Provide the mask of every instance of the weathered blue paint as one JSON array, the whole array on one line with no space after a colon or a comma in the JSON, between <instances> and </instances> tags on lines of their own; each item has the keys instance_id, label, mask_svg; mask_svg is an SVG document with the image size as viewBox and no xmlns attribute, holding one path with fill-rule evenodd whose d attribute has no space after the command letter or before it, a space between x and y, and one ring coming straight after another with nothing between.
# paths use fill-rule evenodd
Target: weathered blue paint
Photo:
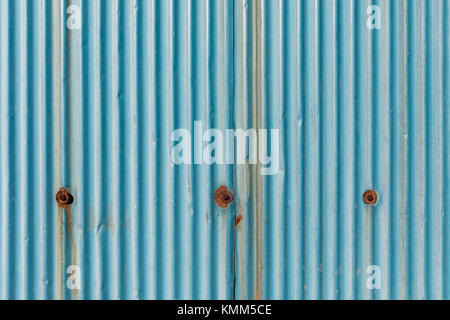
<instances>
[{"instance_id":1,"label":"weathered blue paint","mask_svg":"<svg viewBox=\"0 0 450 320\"><path fill-rule=\"evenodd\" d=\"M219 0L129 0L5 0L0 2L0 299L12 299L450 299L449 132L450 71L449 34L450 0L391 0ZM197 119L207 128L269 128L281 129L280 173L272 176L259 175L260 165L174 165L170 164L171 132L179 127L192 130ZM235 191L235 201L227 210L216 207L213 193L222 184ZM76 198L70 212L57 206L55 195L62 185ZM67 288L67 267L75 264L81 268L81 291ZM381 29L367 29L368 6L380 6ZM367 267L379 266L382 289L369 290ZM81 29L70 29L66 26L71 4L80 7ZM374 188L380 197L376 206L367 207L362 200L363 191ZM241 214L242 219L236 227L233 221Z\"/></svg>"}]
</instances>

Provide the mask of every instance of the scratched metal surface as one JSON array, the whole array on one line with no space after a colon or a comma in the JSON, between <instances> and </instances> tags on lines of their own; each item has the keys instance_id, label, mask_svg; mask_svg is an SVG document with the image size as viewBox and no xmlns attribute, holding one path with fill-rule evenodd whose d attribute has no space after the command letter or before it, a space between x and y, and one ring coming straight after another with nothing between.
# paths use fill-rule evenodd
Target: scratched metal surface
<instances>
[{"instance_id":1,"label":"scratched metal surface","mask_svg":"<svg viewBox=\"0 0 450 320\"><path fill-rule=\"evenodd\" d=\"M446 0L285 0L184 1L2 0L0 10L0 299L443 299L450 299L449 134L450 69L449 34L450 1ZM178 128L192 129L195 120L202 120L206 128L279 128L281 133L280 172L275 176L260 176L259 165L170 165L171 131ZM213 194L219 185L227 185L234 191L236 200L227 210L216 207ZM380 5L383 29L367 30L367 6ZM80 31L67 29L68 6L79 5L82 19ZM377 265L381 272L381 290L369 290L366 284L369 265ZM74 205L60 209L54 196L62 185L74 195ZM80 266L80 290L69 290L67 267ZM367 207L362 200L364 190L375 189L380 197L376 207ZM240 214L242 218L235 228L234 221Z\"/></svg>"}]
</instances>

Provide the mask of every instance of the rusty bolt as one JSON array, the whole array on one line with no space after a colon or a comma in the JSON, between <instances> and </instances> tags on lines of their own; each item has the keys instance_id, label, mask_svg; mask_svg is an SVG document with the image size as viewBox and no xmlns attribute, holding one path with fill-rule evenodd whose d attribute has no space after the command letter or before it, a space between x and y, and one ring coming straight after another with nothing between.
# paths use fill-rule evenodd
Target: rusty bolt
<instances>
[{"instance_id":1,"label":"rusty bolt","mask_svg":"<svg viewBox=\"0 0 450 320\"><path fill-rule=\"evenodd\" d=\"M60 206L62 207L67 206L73 203L74 199L72 195L63 187L62 186L56 195L56 199L59 205Z\"/></svg>"},{"instance_id":2,"label":"rusty bolt","mask_svg":"<svg viewBox=\"0 0 450 320\"><path fill-rule=\"evenodd\" d=\"M216 204L220 207L222 208L226 208L232 203L234 199L234 195L230 189L228 187L224 186L220 186L216 191L214 196Z\"/></svg>"},{"instance_id":3,"label":"rusty bolt","mask_svg":"<svg viewBox=\"0 0 450 320\"><path fill-rule=\"evenodd\" d=\"M363 197L363 201L368 205L372 205L376 204L378 196L377 197L377 192L373 190L368 190L364 192Z\"/></svg>"}]
</instances>

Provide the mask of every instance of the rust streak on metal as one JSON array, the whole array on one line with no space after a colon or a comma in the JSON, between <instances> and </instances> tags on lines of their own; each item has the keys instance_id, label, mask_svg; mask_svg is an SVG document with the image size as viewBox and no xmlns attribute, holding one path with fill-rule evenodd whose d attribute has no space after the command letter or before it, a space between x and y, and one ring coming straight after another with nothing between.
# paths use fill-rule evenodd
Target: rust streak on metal
<instances>
[{"instance_id":1,"label":"rust streak on metal","mask_svg":"<svg viewBox=\"0 0 450 320\"><path fill-rule=\"evenodd\" d=\"M68 227L72 249L72 263L73 265L77 265L77 251L76 246L73 235L72 228L72 221L71 208L69 205L65 205L66 215L67 213ZM75 289L73 291L74 295L74 299L77 300L78 296L78 291L79 290Z\"/></svg>"},{"instance_id":2,"label":"rust streak on metal","mask_svg":"<svg viewBox=\"0 0 450 320\"><path fill-rule=\"evenodd\" d=\"M378 197L377 192L374 190L368 190L364 192L363 197L363 201L368 205L374 205L377 203Z\"/></svg>"},{"instance_id":3,"label":"rust streak on metal","mask_svg":"<svg viewBox=\"0 0 450 320\"><path fill-rule=\"evenodd\" d=\"M220 207L222 208L226 208L232 203L234 199L234 195L233 193L228 187L224 186L220 186L216 191L214 196L216 204Z\"/></svg>"},{"instance_id":4,"label":"rust streak on metal","mask_svg":"<svg viewBox=\"0 0 450 320\"><path fill-rule=\"evenodd\" d=\"M241 221L243 217L241 216L243 215L238 215L235 219L235 221L234 226L236 227Z\"/></svg>"},{"instance_id":5,"label":"rust streak on metal","mask_svg":"<svg viewBox=\"0 0 450 320\"><path fill-rule=\"evenodd\" d=\"M72 32L65 27L65 19L63 19L65 33L63 33L63 41L67 46L65 51L66 59L66 70L67 74L65 75L66 81L65 85L63 85L63 91L66 97L66 104L63 113L63 117L65 117L67 113L67 117L64 121L66 127L67 139L64 139L63 144L64 151L68 151L67 164L66 164L68 168L72 168L72 129L71 131L72 106L74 103L73 99L74 83L74 79L77 75L73 73L74 56L76 59L76 55L71 51L77 49L77 47L72 38ZM73 236L72 229L72 218L70 205L73 203L73 198L69 192L71 202L60 206L64 208L66 212L68 221L68 231L69 231L73 257L72 264L77 265L76 257L77 257L76 247ZM65 0L65 10L73 4L77 4L72 0ZM74 299L77 300L77 291L76 288L73 292ZM65 270L63 269L62 273L64 274Z\"/></svg>"},{"instance_id":6,"label":"rust streak on metal","mask_svg":"<svg viewBox=\"0 0 450 320\"><path fill-rule=\"evenodd\" d=\"M76 264L76 247L73 236L72 227L72 219L71 210L70 206L65 206L68 222L68 228L71 241L71 243L73 251L73 263Z\"/></svg>"},{"instance_id":7,"label":"rust streak on metal","mask_svg":"<svg viewBox=\"0 0 450 320\"><path fill-rule=\"evenodd\" d=\"M56 243L57 263L58 268L57 269L57 284L56 288L57 290L57 294L56 296L58 300L62 300L63 284L63 269L62 271L63 263L63 256L62 235L63 225L62 212L63 208L58 208L57 213L57 222L58 220L57 229L57 239Z\"/></svg>"},{"instance_id":8,"label":"rust streak on metal","mask_svg":"<svg viewBox=\"0 0 450 320\"><path fill-rule=\"evenodd\" d=\"M73 204L74 200L73 196L68 192L68 190L63 187L61 187L56 196L56 199L58 203L59 207L66 211L68 226L69 235L72 249L72 264L77 265L77 251L76 246L73 235L72 227L72 223L71 204ZM77 299L78 295L78 290L74 290L74 299ZM62 218L61 220L61 230L62 228ZM63 269L62 274L64 273Z\"/></svg>"}]
</instances>

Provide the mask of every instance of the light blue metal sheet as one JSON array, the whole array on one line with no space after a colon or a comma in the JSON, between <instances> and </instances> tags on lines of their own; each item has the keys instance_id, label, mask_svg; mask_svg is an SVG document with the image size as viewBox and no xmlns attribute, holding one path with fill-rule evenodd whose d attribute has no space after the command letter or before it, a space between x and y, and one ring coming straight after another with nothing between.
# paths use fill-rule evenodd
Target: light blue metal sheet
<instances>
[{"instance_id":1,"label":"light blue metal sheet","mask_svg":"<svg viewBox=\"0 0 450 320\"><path fill-rule=\"evenodd\" d=\"M268 1L238 1L235 11L237 21L236 52L238 72L235 80L242 93L236 99L238 119L260 128L279 128L281 132L280 172L273 176L258 176L254 170L249 172L250 178L244 182L246 169L238 170L238 208L243 208L244 216L238 228L238 259L236 296L242 298L289 299L450 299L449 236L449 118L449 1L356 0L336 1ZM367 24L372 5L379 6L381 29L368 29ZM366 206L361 196L368 189L375 189L380 197L376 206ZM368 283L374 265L377 269L379 289L372 289ZM250 197L247 188L250 184Z\"/></svg>"},{"instance_id":2,"label":"light blue metal sheet","mask_svg":"<svg viewBox=\"0 0 450 320\"><path fill-rule=\"evenodd\" d=\"M0 299L445 299L450 299L449 135L450 67L449 0L209 0L1 0L0 5ZM170 162L171 132L182 127L194 132L194 121L202 121L204 129L280 129L280 171L268 177L260 174L261 165L175 165ZM214 191L223 184L235 192L235 201L227 210L215 206ZM54 198L60 187L66 187L76 200L69 208L59 208ZM381 29L367 29L368 8L374 5L380 8ZM367 189L376 189L379 199L376 206L366 206L361 197ZM367 283L371 266L378 267L380 288L371 290ZM70 290L72 266L79 266L80 289ZM243 218L235 227L235 217Z\"/></svg>"},{"instance_id":3,"label":"light blue metal sheet","mask_svg":"<svg viewBox=\"0 0 450 320\"><path fill-rule=\"evenodd\" d=\"M192 166L174 166L170 164L171 133L176 127L192 128L194 120L202 120L205 126L232 127L233 57L233 3L226 1L13 1L0 2L0 115L1 140L0 299L116 299L233 298L233 211L216 208L213 200L215 188L222 184L232 185L232 167ZM64 185L75 197L70 220L67 210L57 206L54 195ZM66 285L69 265L80 266L81 289L72 291ZM74 4L80 9L81 29L69 29L66 24L72 15L66 11Z\"/></svg>"}]
</instances>

